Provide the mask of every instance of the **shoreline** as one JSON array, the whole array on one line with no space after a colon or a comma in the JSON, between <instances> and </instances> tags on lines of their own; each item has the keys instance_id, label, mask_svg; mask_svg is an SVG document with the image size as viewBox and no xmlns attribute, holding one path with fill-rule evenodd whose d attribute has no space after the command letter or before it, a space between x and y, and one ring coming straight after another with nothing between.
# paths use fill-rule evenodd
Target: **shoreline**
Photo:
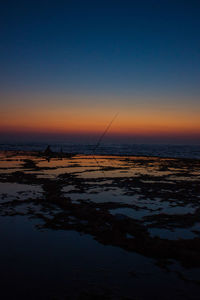
<instances>
[{"instance_id":1,"label":"shoreline","mask_svg":"<svg viewBox=\"0 0 200 300\"><path fill-rule=\"evenodd\" d=\"M40 151L34 150L36 151L24 150L0 150L0 154L3 153L3 154L10 153L14 156L15 155L21 155L36 156L46 158L50 157L50 159L53 158L65 158L78 156L93 157L121 157L134 158L132 157L140 158L138 157L144 158L148 158L166 159L192 161L200 161L200 158L180 157L172 156L168 156L148 155L128 154L94 154L76 153L70 153L62 152L64 153L57 152L53 152L52 150L52 156L45 155L44 151Z\"/></svg>"}]
</instances>

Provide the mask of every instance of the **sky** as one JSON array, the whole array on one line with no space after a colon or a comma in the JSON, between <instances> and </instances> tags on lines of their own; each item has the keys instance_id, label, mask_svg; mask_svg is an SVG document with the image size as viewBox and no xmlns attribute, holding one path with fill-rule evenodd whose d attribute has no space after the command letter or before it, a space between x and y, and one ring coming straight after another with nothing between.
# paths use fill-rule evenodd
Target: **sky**
<instances>
[{"instance_id":1,"label":"sky","mask_svg":"<svg viewBox=\"0 0 200 300\"><path fill-rule=\"evenodd\" d=\"M200 143L200 1L154 0L125 0L89 1L85 0L45 1L8 1L0 4L0 127L0 140L16 141L26 139L30 140L61 139L72 141L95 141L103 131L116 113L119 113L105 137L105 141L155 143Z\"/></svg>"}]
</instances>

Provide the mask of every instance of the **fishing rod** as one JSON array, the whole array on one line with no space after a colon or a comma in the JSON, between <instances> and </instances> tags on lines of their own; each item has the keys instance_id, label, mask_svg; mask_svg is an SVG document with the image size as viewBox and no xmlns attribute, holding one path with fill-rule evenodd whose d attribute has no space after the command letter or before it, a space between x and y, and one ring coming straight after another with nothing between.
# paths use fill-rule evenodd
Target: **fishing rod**
<instances>
[{"instance_id":1,"label":"fishing rod","mask_svg":"<svg viewBox=\"0 0 200 300\"><path fill-rule=\"evenodd\" d=\"M99 168L103 173L105 178L105 174L104 171L103 171L101 166L95 156L95 153L97 149L100 145L103 138L106 134L112 125L115 119L117 118L118 114L119 113L116 113L113 118L105 129L101 136L100 136L98 141L97 142L97 143L92 151L93 158L96 162Z\"/></svg>"},{"instance_id":2,"label":"fishing rod","mask_svg":"<svg viewBox=\"0 0 200 300\"><path fill-rule=\"evenodd\" d=\"M96 150L100 145L101 142L103 138L106 134L110 128L115 119L117 118L118 114L119 113L116 113L113 118L108 125L105 130L100 137L98 141L93 150L93 154L95 154Z\"/></svg>"}]
</instances>

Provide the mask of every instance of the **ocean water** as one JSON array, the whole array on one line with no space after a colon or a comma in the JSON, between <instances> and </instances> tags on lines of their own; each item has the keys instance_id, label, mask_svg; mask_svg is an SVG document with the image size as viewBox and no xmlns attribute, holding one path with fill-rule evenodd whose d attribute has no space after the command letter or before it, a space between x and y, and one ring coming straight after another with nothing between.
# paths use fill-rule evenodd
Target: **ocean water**
<instances>
[{"instance_id":1,"label":"ocean water","mask_svg":"<svg viewBox=\"0 0 200 300\"><path fill-rule=\"evenodd\" d=\"M183 145L151 144L132 144L134 143L126 144L119 144L103 143L96 149L95 154L102 155L133 155L166 157L185 158L191 158L200 159L200 145ZM51 149L54 151L61 151L69 153L84 154L94 154L95 144L84 144L59 142L50 142ZM0 143L0 150L15 150L38 151L44 151L48 143Z\"/></svg>"}]
</instances>

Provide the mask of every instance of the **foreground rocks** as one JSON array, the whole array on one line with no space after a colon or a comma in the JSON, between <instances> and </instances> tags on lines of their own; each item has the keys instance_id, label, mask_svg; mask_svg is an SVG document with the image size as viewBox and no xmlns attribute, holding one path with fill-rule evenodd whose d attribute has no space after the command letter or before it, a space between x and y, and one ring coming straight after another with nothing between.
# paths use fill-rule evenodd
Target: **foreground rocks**
<instances>
[{"instance_id":1,"label":"foreground rocks","mask_svg":"<svg viewBox=\"0 0 200 300\"><path fill-rule=\"evenodd\" d=\"M46 164L46 158L37 153L20 153L19 167L12 170L8 168L1 169L0 183L13 183L33 185L39 185L42 190L41 196L34 199L30 197L23 200L18 197L10 199L5 194L0 203L1 216L27 215L38 220L37 229L66 230L75 230L81 233L92 235L97 241L105 245L111 245L155 259L155 263L159 266L166 269L175 260L186 268L200 267L200 227L191 228L199 223L200 205L200 160L123 157L99 157L98 166L91 156L76 157L55 157ZM150 229L167 230L172 231L178 229L189 230L194 234L192 238L183 237L175 239L163 238L159 236L152 235ZM117 197L121 197L121 201L109 201L103 193L116 191ZM15 160L19 153L5 153L1 161ZM122 213L113 213L116 208L132 212L132 216ZM102 195L101 201L95 200L95 195ZM141 212L141 217L137 218L137 212ZM88 299L86 294L82 299ZM73 194L77 195L75 200Z\"/></svg>"}]
</instances>

